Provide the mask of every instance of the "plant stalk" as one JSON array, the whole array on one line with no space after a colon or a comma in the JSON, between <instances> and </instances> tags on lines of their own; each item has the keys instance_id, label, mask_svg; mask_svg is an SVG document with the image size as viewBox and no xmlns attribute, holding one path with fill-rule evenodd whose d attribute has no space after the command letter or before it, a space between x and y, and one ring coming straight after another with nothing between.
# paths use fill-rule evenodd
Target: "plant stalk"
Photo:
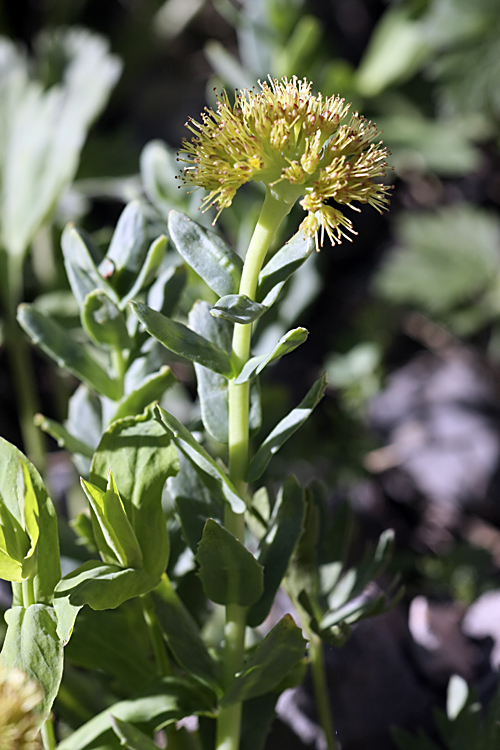
<instances>
[{"instance_id":1,"label":"plant stalk","mask_svg":"<svg viewBox=\"0 0 500 750\"><path fill-rule=\"evenodd\" d=\"M309 632L308 635L310 643L310 658L315 698L319 721L325 735L328 750L338 750L338 746L335 734L331 713L324 661L323 646L321 638L314 633Z\"/></svg>"},{"instance_id":2,"label":"plant stalk","mask_svg":"<svg viewBox=\"0 0 500 750\"><path fill-rule=\"evenodd\" d=\"M268 189L245 259L238 293L255 300L259 274L272 241L281 223L291 209L291 205L278 201ZM249 382L239 385L229 382L229 477L242 496L246 496L247 488L245 480L249 457ZM223 668L225 685L228 686L243 666L246 619L246 608L230 602L226 607L225 644ZM220 709L217 725L216 750L238 750L240 741L242 703L236 703ZM232 356L236 371L240 371L249 358L252 330L252 325L235 324L233 337ZM225 527L244 544L245 540L245 527L244 514L237 514L226 504L224 518Z\"/></svg>"},{"instance_id":3,"label":"plant stalk","mask_svg":"<svg viewBox=\"0 0 500 750\"><path fill-rule=\"evenodd\" d=\"M56 742L53 723L51 716L42 724L41 734L43 746L44 750L56 750Z\"/></svg>"},{"instance_id":4,"label":"plant stalk","mask_svg":"<svg viewBox=\"0 0 500 750\"><path fill-rule=\"evenodd\" d=\"M27 340L17 321L16 316L17 307L21 300L23 288L23 260L15 256L11 256L5 251L6 277L5 281L1 288L3 293L4 311L4 325L5 343L15 394L20 428L25 452L38 469L43 473L45 465L45 446L43 434L34 424L34 415L39 411L37 390L34 376L33 365Z\"/></svg>"}]
</instances>

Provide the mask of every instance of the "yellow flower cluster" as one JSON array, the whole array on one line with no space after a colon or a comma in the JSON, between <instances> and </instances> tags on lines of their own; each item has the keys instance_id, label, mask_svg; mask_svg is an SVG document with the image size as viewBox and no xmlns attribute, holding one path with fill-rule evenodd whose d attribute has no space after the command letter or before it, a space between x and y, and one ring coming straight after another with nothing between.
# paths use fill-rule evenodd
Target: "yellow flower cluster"
<instances>
[{"instance_id":1,"label":"yellow flower cluster","mask_svg":"<svg viewBox=\"0 0 500 750\"><path fill-rule=\"evenodd\" d=\"M350 105L340 98L311 94L311 82L294 78L260 82L260 91L238 90L232 106L225 91L219 98L216 112L206 107L201 123L192 119L186 124L194 136L191 141L184 140L181 154L185 154L183 176L186 184L204 188L208 193L202 204L204 209L214 204L218 210L217 218L222 210L230 206L238 188L251 180L263 182L274 191L278 199L293 204L302 196L300 204L308 214L300 226L306 235L315 236L317 248L323 243L325 231L333 245L340 242L347 232L355 234L350 220L339 210L327 205L328 200L354 208L353 201L370 204L379 211L387 207L389 187L373 180L384 177L388 152L381 142L373 143L378 135L376 126L357 114L348 117Z\"/></svg>"},{"instance_id":2,"label":"yellow flower cluster","mask_svg":"<svg viewBox=\"0 0 500 750\"><path fill-rule=\"evenodd\" d=\"M0 750L37 750L41 749L38 724L39 717L35 710L43 699L43 692L36 682L28 679L24 673L15 668L8 668L0 664Z\"/></svg>"}]
</instances>

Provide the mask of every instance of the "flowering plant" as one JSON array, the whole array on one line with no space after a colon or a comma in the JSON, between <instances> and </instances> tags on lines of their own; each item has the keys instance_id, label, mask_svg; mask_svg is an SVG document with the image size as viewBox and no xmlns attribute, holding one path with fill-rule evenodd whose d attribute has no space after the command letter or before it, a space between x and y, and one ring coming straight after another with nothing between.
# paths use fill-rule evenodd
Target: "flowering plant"
<instances>
[{"instance_id":1,"label":"flowering plant","mask_svg":"<svg viewBox=\"0 0 500 750\"><path fill-rule=\"evenodd\" d=\"M325 545L324 499L318 486L303 487L294 476L285 476L277 491L255 486L278 450L306 420L325 394L326 380L321 376L295 408L281 419L252 452L249 438L260 431L261 409L258 379L267 367L303 343L309 334L302 326L287 332L267 353L251 356L253 324L275 304L285 283L327 237L336 243L353 230L349 219L325 201L351 207L354 200L382 209L387 205L388 187L372 180L383 175L387 150L374 142L376 128L356 115L345 124L348 108L340 99L312 95L310 83L293 78L261 84L261 92L237 92L234 107L223 93L216 112L206 111L200 124L189 122L195 138L183 145L184 182L209 191L202 205L228 209L238 188L250 180L263 182L266 189L262 210L243 261L221 238L174 209L169 214L165 233L150 240L149 209L134 201L123 212L107 252L98 267L86 236L68 226L62 242L68 279L79 306L85 348L68 339L58 323L31 304L19 309L19 324L46 352L83 382L72 399L66 426L39 416L38 423L75 454L89 508L74 521L74 528L89 554L61 578L53 508L36 469L8 443L0 443L6 470L0 482L5 533L2 574L12 582L15 604L9 612L3 660L21 668L45 688L38 715L46 750L56 748L50 710L61 681L63 644L79 666L92 665L91 638L126 641L126 660L115 646L106 666L116 682L114 702L59 743L59 750L83 750L97 747L152 750L157 731L165 729L169 746L233 750L262 747L281 691L299 684L309 659L322 725L329 748L337 746L328 705L322 643L342 644L354 622L384 609L388 599L372 582L387 563L393 534L384 532L375 551L352 569L345 566L346 514L333 518L339 544ZM201 420L192 432L173 412L171 390L178 361L194 363ZM205 625L202 629L181 595L187 560L202 584ZM266 260L279 226L298 200L307 212L300 231ZM198 300L182 321L182 301L190 267L218 301ZM280 585L284 585L294 609L280 617L272 609ZM175 722L191 715L199 716L198 729L188 736ZM120 632L106 611L116 609L121 614ZM13 540L15 529L24 546L18 550ZM81 430L90 412L93 429ZM221 611L225 625L216 628Z\"/></svg>"}]
</instances>

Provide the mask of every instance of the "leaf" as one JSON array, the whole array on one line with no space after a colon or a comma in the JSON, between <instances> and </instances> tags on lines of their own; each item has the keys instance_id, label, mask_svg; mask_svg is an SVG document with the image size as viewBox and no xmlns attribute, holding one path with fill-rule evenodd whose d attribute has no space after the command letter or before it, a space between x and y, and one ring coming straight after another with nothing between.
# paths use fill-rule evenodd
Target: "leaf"
<instances>
[{"instance_id":1,"label":"leaf","mask_svg":"<svg viewBox=\"0 0 500 750\"><path fill-rule=\"evenodd\" d=\"M189 674L198 679L204 684L217 690L219 689L216 665L210 656L204 643L200 636L198 628L192 617L173 588L168 578L164 575L159 585L153 592L158 619L160 623L170 650L178 664Z\"/></svg>"},{"instance_id":2,"label":"leaf","mask_svg":"<svg viewBox=\"0 0 500 750\"><path fill-rule=\"evenodd\" d=\"M432 47L421 20L414 17L414 10L410 6L398 5L387 9L376 27L356 74L357 87L363 96L377 96L389 86L403 82L415 74L432 53Z\"/></svg>"},{"instance_id":3,"label":"leaf","mask_svg":"<svg viewBox=\"0 0 500 750\"><path fill-rule=\"evenodd\" d=\"M278 692L272 692L244 701L242 709L242 724L241 733L240 750L261 750L264 746L272 725L272 723L276 715L275 708L279 696Z\"/></svg>"},{"instance_id":4,"label":"leaf","mask_svg":"<svg viewBox=\"0 0 500 750\"><path fill-rule=\"evenodd\" d=\"M92 447L88 445L73 435L61 424L41 414L36 414L34 418L34 423L43 431L51 436L57 443L58 447L63 448L72 453L78 453L86 457L91 459L93 455L93 451Z\"/></svg>"},{"instance_id":5,"label":"leaf","mask_svg":"<svg viewBox=\"0 0 500 750\"><path fill-rule=\"evenodd\" d=\"M231 506L234 513L243 513L247 506L228 477L220 466L194 438L188 429L173 416L157 405L154 410L158 420L169 433L177 446L201 471L217 481L225 499Z\"/></svg>"},{"instance_id":6,"label":"leaf","mask_svg":"<svg viewBox=\"0 0 500 750\"><path fill-rule=\"evenodd\" d=\"M184 259L219 297L237 293L241 277L242 261L220 237L211 231L205 229L178 211L172 210L169 215L168 223L169 233L179 253Z\"/></svg>"},{"instance_id":7,"label":"leaf","mask_svg":"<svg viewBox=\"0 0 500 750\"><path fill-rule=\"evenodd\" d=\"M195 553L202 536L204 526L208 518L214 518L221 521L223 517L224 501L220 486L214 479L210 490L207 485L207 475L203 480L200 476L201 470L187 458L181 451L179 458L179 471L176 476L168 479L167 486L168 491L174 501L181 524L183 535L190 548Z\"/></svg>"},{"instance_id":8,"label":"leaf","mask_svg":"<svg viewBox=\"0 0 500 750\"><path fill-rule=\"evenodd\" d=\"M121 740L120 744L130 750L158 750L158 746L146 735L133 725L128 722L123 721L113 716L110 711L110 723L112 728L116 735Z\"/></svg>"},{"instance_id":9,"label":"leaf","mask_svg":"<svg viewBox=\"0 0 500 750\"><path fill-rule=\"evenodd\" d=\"M80 308L82 308L86 297L89 293L97 289L107 292L112 296L115 294L100 274L94 262L93 256L96 252L85 234L69 223L65 228L62 235L61 244L66 272L73 294Z\"/></svg>"},{"instance_id":10,"label":"leaf","mask_svg":"<svg viewBox=\"0 0 500 750\"><path fill-rule=\"evenodd\" d=\"M262 315L266 312L267 307L252 300L247 295L231 294L220 298L215 305L211 308L210 313L214 318L222 318L232 323L245 324L250 324L256 321Z\"/></svg>"},{"instance_id":11,"label":"leaf","mask_svg":"<svg viewBox=\"0 0 500 750\"><path fill-rule=\"evenodd\" d=\"M68 409L68 417L65 426L72 435L78 434L80 439L90 446L93 453L100 441L103 429L104 418L102 412L102 403L97 394L84 384L80 384L75 391L69 400ZM83 473L88 474L88 467Z\"/></svg>"},{"instance_id":12,"label":"leaf","mask_svg":"<svg viewBox=\"0 0 500 750\"><path fill-rule=\"evenodd\" d=\"M128 518L113 477L112 471L110 469L108 485L105 491L81 478L81 484L88 499L93 512L91 516L94 530L94 534L99 551L104 561L111 564L117 564L125 568L143 568L142 552L131 524Z\"/></svg>"},{"instance_id":13,"label":"leaf","mask_svg":"<svg viewBox=\"0 0 500 750\"><path fill-rule=\"evenodd\" d=\"M205 714L211 715L214 709L212 693L193 680L177 677L165 677L150 693L132 700L127 700L116 703L78 729L59 744L57 750L86 750L95 747L93 743L99 740L102 742L101 748L107 748L111 738L115 736L112 730L110 715L121 720L140 725L142 728L157 731L163 727L187 716Z\"/></svg>"},{"instance_id":14,"label":"leaf","mask_svg":"<svg viewBox=\"0 0 500 750\"><path fill-rule=\"evenodd\" d=\"M450 679L448 685L447 693L446 714L449 720L453 721L460 713L466 704L469 693L468 685L464 678L457 674L454 674Z\"/></svg>"},{"instance_id":15,"label":"leaf","mask_svg":"<svg viewBox=\"0 0 500 750\"><path fill-rule=\"evenodd\" d=\"M62 194L74 177L88 129L103 107L120 74L121 64L118 58L109 54L109 45L105 38L82 29L71 28L44 34L36 45L54 46L61 78L53 86L31 79L29 73L35 69L44 69L44 65L35 65L4 38L1 43L1 75L0 100L3 126L0 132L2 191L0 202L1 245L12 255L22 256L40 227L53 212Z\"/></svg>"},{"instance_id":16,"label":"leaf","mask_svg":"<svg viewBox=\"0 0 500 750\"><path fill-rule=\"evenodd\" d=\"M148 291L147 300L149 307L160 312L164 315L170 317L175 310L186 285L187 279L187 270L184 264L177 266L171 266L166 270L161 273ZM130 293L129 298L133 297Z\"/></svg>"},{"instance_id":17,"label":"leaf","mask_svg":"<svg viewBox=\"0 0 500 750\"><path fill-rule=\"evenodd\" d=\"M264 590L262 596L250 609L247 616L247 622L250 627L255 627L263 622L269 613L278 589L285 574L295 547L302 533L305 509L304 492L294 477L290 476L285 482L278 494L268 526L267 533L260 542L257 557L258 561L264 568Z\"/></svg>"},{"instance_id":18,"label":"leaf","mask_svg":"<svg viewBox=\"0 0 500 750\"><path fill-rule=\"evenodd\" d=\"M212 437L219 442L227 444L228 440L228 382L227 378L196 363L195 368L198 386L198 396L200 400L201 414L204 426ZM210 305L204 301L197 301L189 313L189 325L197 333L204 337L216 346L229 354L231 350L231 338L232 332L230 324L222 320L214 320L210 313Z\"/></svg>"},{"instance_id":19,"label":"leaf","mask_svg":"<svg viewBox=\"0 0 500 750\"><path fill-rule=\"evenodd\" d=\"M135 281L143 265L146 252L147 236L147 230L144 212L139 201L135 200L127 204L120 216L111 240L107 254L100 265L99 269L116 291L120 298L124 296Z\"/></svg>"},{"instance_id":20,"label":"leaf","mask_svg":"<svg viewBox=\"0 0 500 750\"><path fill-rule=\"evenodd\" d=\"M142 690L151 683L150 644L142 608L138 600L131 600L117 609L97 611L86 606L79 612L71 639L64 649L65 655L70 664L88 670L98 670L118 681L121 690L126 690L128 694L136 695L138 690Z\"/></svg>"},{"instance_id":21,"label":"leaf","mask_svg":"<svg viewBox=\"0 0 500 750\"><path fill-rule=\"evenodd\" d=\"M313 237L307 237L300 231L291 238L289 242L282 246L266 264L259 274L259 278L256 299L268 309L275 302L285 283L290 277L305 261L312 254L315 245Z\"/></svg>"},{"instance_id":22,"label":"leaf","mask_svg":"<svg viewBox=\"0 0 500 750\"><path fill-rule=\"evenodd\" d=\"M298 406L291 411L285 418L280 421L263 442L253 457L245 481L252 482L258 479L263 473L272 457L306 420L323 397L327 386L324 374L312 387Z\"/></svg>"},{"instance_id":23,"label":"leaf","mask_svg":"<svg viewBox=\"0 0 500 750\"><path fill-rule=\"evenodd\" d=\"M304 656L306 643L299 628L295 624L290 615L285 615L274 627L257 647L241 673L234 679L219 705L228 706L239 701L257 697L271 691L279 685L287 675Z\"/></svg>"},{"instance_id":24,"label":"leaf","mask_svg":"<svg viewBox=\"0 0 500 750\"><path fill-rule=\"evenodd\" d=\"M168 349L178 355L199 364L228 377L232 376L232 367L229 355L224 351L190 329L186 326L169 318L141 303L131 301L130 304L134 313L149 333Z\"/></svg>"},{"instance_id":25,"label":"leaf","mask_svg":"<svg viewBox=\"0 0 500 750\"><path fill-rule=\"evenodd\" d=\"M176 179L179 171L175 151L164 142L160 140L154 140L147 143L141 152L140 165L142 181L147 197L156 208L164 214L170 209L173 201L178 198Z\"/></svg>"},{"instance_id":26,"label":"leaf","mask_svg":"<svg viewBox=\"0 0 500 750\"><path fill-rule=\"evenodd\" d=\"M123 314L115 304L111 301L106 293L97 289L89 293L84 301L81 313L82 326L94 343L101 346L113 349L117 348L126 349L131 348L131 342Z\"/></svg>"},{"instance_id":27,"label":"leaf","mask_svg":"<svg viewBox=\"0 0 500 750\"><path fill-rule=\"evenodd\" d=\"M205 594L213 602L225 605L233 603L242 606L248 606L256 602L263 593L263 568L237 538L221 525L212 519L208 519L205 525L202 537L195 558L199 566L198 574L201 580Z\"/></svg>"},{"instance_id":28,"label":"leaf","mask_svg":"<svg viewBox=\"0 0 500 750\"><path fill-rule=\"evenodd\" d=\"M308 336L308 331L304 328L299 327L288 332L281 338L276 346L270 353L253 357L245 364L234 382L238 385L256 377L269 363L276 361L285 355L289 353L305 342Z\"/></svg>"},{"instance_id":29,"label":"leaf","mask_svg":"<svg viewBox=\"0 0 500 750\"><path fill-rule=\"evenodd\" d=\"M119 403L113 417L113 421L140 414L153 402L159 400L165 391L178 381L169 366L162 366L158 372L153 373L145 378L138 387L123 397Z\"/></svg>"},{"instance_id":30,"label":"leaf","mask_svg":"<svg viewBox=\"0 0 500 750\"><path fill-rule=\"evenodd\" d=\"M462 305L477 306L476 297L490 289L499 267L497 250L500 239L500 226L496 216L469 206L454 206L444 208L437 212L423 212L416 216L405 213L399 223L399 244L388 257L375 279L375 289L379 294L393 302L415 306L447 320L452 311ZM475 253L469 252L472 245Z\"/></svg>"},{"instance_id":31,"label":"leaf","mask_svg":"<svg viewBox=\"0 0 500 750\"><path fill-rule=\"evenodd\" d=\"M18 320L20 324L33 341L37 345L62 368L67 369L99 393L113 400L118 400L122 395L120 383L108 374L86 348L71 338L66 330L30 305L23 304L18 307Z\"/></svg>"},{"instance_id":32,"label":"leaf","mask_svg":"<svg viewBox=\"0 0 500 750\"><path fill-rule=\"evenodd\" d=\"M97 610L114 609L127 600L149 592L158 584L158 578L142 570L130 568L122 568L116 565L107 564L92 560L80 566L62 579L56 587L54 599L54 606L57 616L57 632L63 642L67 643L71 635L76 617L80 609L86 604Z\"/></svg>"},{"instance_id":33,"label":"leaf","mask_svg":"<svg viewBox=\"0 0 500 750\"><path fill-rule=\"evenodd\" d=\"M53 607L42 604L33 604L26 608L17 606L9 610L5 615L7 630L2 651L2 661L6 666L16 667L38 682L44 689L44 697L38 708L40 715L40 725L48 716L59 688L63 671L63 645L56 632L57 620Z\"/></svg>"},{"instance_id":34,"label":"leaf","mask_svg":"<svg viewBox=\"0 0 500 750\"><path fill-rule=\"evenodd\" d=\"M177 451L161 424L155 419L155 412L147 410L144 414L114 421L104 434L93 459L90 478L93 483L104 489L109 469L111 466L128 517L131 522L142 553L144 570L158 577L163 573L168 562L169 550L169 538L161 503L162 491L168 477L174 475L178 469Z\"/></svg>"},{"instance_id":35,"label":"leaf","mask_svg":"<svg viewBox=\"0 0 500 750\"><path fill-rule=\"evenodd\" d=\"M61 576L56 513L40 476L36 469L20 451L4 439L0 437L0 464L2 468L0 475L0 495L1 501L12 515L23 528L26 523L24 509L20 503L24 505L25 491L29 489L31 512L37 513L38 538L36 546L36 573L34 581L35 598L37 603L51 604L54 588ZM33 509L36 498L36 511Z\"/></svg>"},{"instance_id":36,"label":"leaf","mask_svg":"<svg viewBox=\"0 0 500 750\"><path fill-rule=\"evenodd\" d=\"M139 272L136 277L132 287L122 300L120 307L124 306L128 300L132 299L140 293L143 288L149 284L159 268L165 256L168 239L165 235L161 235L154 241L149 248L146 258Z\"/></svg>"}]
</instances>

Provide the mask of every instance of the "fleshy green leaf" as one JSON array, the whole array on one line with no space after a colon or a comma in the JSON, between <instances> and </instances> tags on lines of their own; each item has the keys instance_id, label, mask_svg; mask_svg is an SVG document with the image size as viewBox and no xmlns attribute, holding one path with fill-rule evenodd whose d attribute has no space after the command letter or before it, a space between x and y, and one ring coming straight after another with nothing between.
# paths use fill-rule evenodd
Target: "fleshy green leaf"
<instances>
[{"instance_id":1,"label":"fleshy green leaf","mask_svg":"<svg viewBox=\"0 0 500 750\"><path fill-rule=\"evenodd\" d=\"M252 357L243 367L241 371L235 380L235 383L240 384L246 382L255 377L270 363L276 361L285 355L292 351L305 342L308 336L308 331L304 328L299 327L288 332L281 338L273 350L268 354Z\"/></svg>"},{"instance_id":2,"label":"fleshy green leaf","mask_svg":"<svg viewBox=\"0 0 500 750\"><path fill-rule=\"evenodd\" d=\"M224 500L220 486L215 480L211 480L213 486L210 489L207 485L207 475L201 478L201 470L180 451L179 460L180 467L178 474L168 480L167 488L174 501L181 524L183 535L191 550L195 553L202 536L204 526L208 518L214 518L222 522L224 506Z\"/></svg>"},{"instance_id":3,"label":"fleshy green leaf","mask_svg":"<svg viewBox=\"0 0 500 750\"><path fill-rule=\"evenodd\" d=\"M114 413L113 420L121 419L130 416L134 416L141 413L152 403L160 399L164 392L176 382L176 379L170 368L171 367L163 366L158 371L146 377L138 387L131 392L126 394L119 403L116 412Z\"/></svg>"},{"instance_id":4,"label":"fleshy green leaf","mask_svg":"<svg viewBox=\"0 0 500 750\"><path fill-rule=\"evenodd\" d=\"M250 324L257 320L260 316L266 312L267 307L252 300L247 295L231 294L220 298L215 305L211 308L210 313L213 317L222 318L232 323L245 324Z\"/></svg>"},{"instance_id":5,"label":"fleshy green leaf","mask_svg":"<svg viewBox=\"0 0 500 750\"><path fill-rule=\"evenodd\" d=\"M280 421L263 442L253 457L247 475L247 482L253 482L261 476L272 457L306 420L323 397L327 386L324 374L312 387L298 406L291 411L285 418Z\"/></svg>"},{"instance_id":6,"label":"fleshy green leaf","mask_svg":"<svg viewBox=\"0 0 500 750\"><path fill-rule=\"evenodd\" d=\"M153 310L144 304L132 301L130 304L134 313L144 326L148 332L168 349L178 355L199 364L228 377L232 376L232 367L229 355L224 351L186 326L167 317Z\"/></svg>"},{"instance_id":7,"label":"fleshy green leaf","mask_svg":"<svg viewBox=\"0 0 500 750\"><path fill-rule=\"evenodd\" d=\"M108 280L121 298L135 281L143 265L146 252L147 235L145 218L143 210L139 201L135 200L129 203L121 214L112 237L108 251L100 266L100 271Z\"/></svg>"},{"instance_id":8,"label":"fleshy green leaf","mask_svg":"<svg viewBox=\"0 0 500 750\"><path fill-rule=\"evenodd\" d=\"M120 744L130 750L158 750L158 746L154 743L152 739L142 732L132 724L114 717L110 711L110 723L112 728L116 735L120 740Z\"/></svg>"},{"instance_id":9,"label":"fleshy green leaf","mask_svg":"<svg viewBox=\"0 0 500 750\"><path fill-rule=\"evenodd\" d=\"M129 599L150 592L158 583L158 577L151 575L143 570L121 567L92 560L85 563L62 579L56 587L54 599L54 606L57 616L57 631L59 636L64 643L68 641L71 635L76 617L80 609L86 604L96 610L113 609Z\"/></svg>"},{"instance_id":10,"label":"fleshy green leaf","mask_svg":"<svg viewBox=\"0 0 500 750\"><path fill-rule=\"evenodd\" d=\"M310 237L305 237L303 233L299 232L277 251L260 272L256 299L268 309L275 302L283 286L293 273L304 263L314 250L314 239Z\"/></svg>"},{"instance_id":11,"label":"fleshy green leaf","mask_svg":"<svg viewBox=\"0 0 500 750\"><path fill-rule=\"evenodd\" d=\"M0 501L23 529L29 529L34 536L33 523L37 525L36 558L36 573L34 581L35 597L37 603L50 604L55 586L61 576L56 513L40 476L35 468L19 450L0 437L0 464L2 468L0 475ZM29 521L26 517L27 512L31 515ZM23 508L25 501L27 497L27 506Z\"/></svg>"},{"instance_id":12,"label":"fleshy green leaf","mask_svg":"<svg viewBox=\"0 0 500 750\"><path fill-rule=\"evenodd\" d=\"M225 605L233 603L243 606L248 606L255 603L263 593L263 568L238 539L221 525L212 519L208 519L205 525L202 537L195 557L199 565L198 574L201 580L206 596L214 602Z\"/></svg>"},{"instance_id":13,"label":"fleshy green leaf","mask_svg":"<svg viewBox=\"0 0 500 750\"><path fill-rule=\"evenodd\" d=\"M165 235L161 235L152 243L149 249L144 262L134 282L132 287L120 305L121 308L130 299L132 299L139 294L142 289L149 283L160 266L165 256L168 239Z\"/></svg>"},{"instance_id":14,"label":"fleshy green leaf","mask_svg":"<svg viewBox=\"0 0 500 750\"><path fill-rule=\"evenodd\" d=\"M23 304L18 307L18 321L33 341L38 346L61 367L68 370L99 393L113 400L118 400L122 395L120 383L112 378L108 374L86 348L71 338L66 330L30 305Z\"/></svg>"},{"instance_id":15,"label":"fleshy green leaf","mask_svg":"<svg viewBox=\"0 0 500 750\"><path fill-rule=\"evenodd\" d=\"M273 721L276 718L275 707L280 694L276 691L247 700L243 703L242 714L242 720L240 750L262 750L264 746Z\"/></svg>"},{"instance_id":16,"label":"fleshy green leaf","mask_svg":"<svg viewBox=\"0 0 500 750\"><path fill-rule=\"evenodd\" d=\"M102 290L96 289L86 295L81 312L81 321L83 327L91 339L97 344L104 347L125 349L130 348L131 343L123 313L119 309Z\"/></svg>"},{"instance_id":17,"label":"fleshy green leaf","mask_svg":"<svg viewBox=\"0 0 500 750\"><path fill-rule=\"evenodd\" d=\"M195 681L178 677L165 677L150 694L131 700L122 701L111 706L78 729L58 745L58 750L85 750L96 747L99 740L101 748L108 748L111 738L115 737L111 724L110 713L114 717L154 731L187 716L205 714L210 715L214 712L213 694Z\"/></svg>"},{"instance_id":18,"label":"fleshy green leaf","mask_svg":"<svg viewBox=\"0 0 500 750\"><path fill-rule=\"evenodd\" d=\"M174 313L186 284L188 276L186 266L184 264L177 266L171 266L166 270L161 273L148 291L147 300L149 307L160 312L164 315L170 317ZM129 294L129 299L133 296Z\"/></svg>"},{"instance_id":19,"label":"fleshy green leaf","mask_svg":"<svg viewBox=\"0 0 500 750\"><path fill-rule=\"evenodd\" d=\"M147 197L157 209L165 215L172 206L172 202L179 200L178 185L176 179L179 170L175 151L164 142L160 140L154 140L147 143L142 151L140 159L140 165L142 181Z\"/></svg>"},{"instance_id":20,"label":"fleshy green leaf","mask_svg":"<svg viewBox=\"0 0 500 750\"><path fill-rule=\"evenodd\" d=\"M218 689L217 671L215 663L210 656L204 643L199 634L199 630L191 615L182 602L165 575L157 588L153 591L158 618L170 649L179 665L191 675L210 687Z\"/></svg>"},{"instance_id":21,"label":"fleshy green leaf","mask_svg":"<svg viewBox=\"0 0 500 750\"><path fill-rule=\"evenodd\" d=\"M179 253L184 259L219 297L237 293L241 277L242 261L220 237L212 232L203 228L185 215L173 209L169 215L168 226L170 235Z\"/></svg>"},{"instance_id":22,"label":"fleshy green leaf","mask_svg":"<svg viewBox=\"0 0 500 750\"><path fill-rule=\"evenodd\" d=\"M169 433L177 446L201 471L217 481L224 497L235 513L243 513L246 508L246 504L222 468L194 438L189 430L173 416L160 407L156 405L155 413L159 421Z\"/></svg>"},{"instance_id":23,"label":"fleshy green leaf","mask_svg":"<svg viewBox=\"0 0 500 750\"><path fill-rule=\"evenodd\" d=\"M85 606L79 613L71 639L64 649L70 664L88 670L98 670L118 681L121 687L131 691L134 696L151 682L150 643L140 601L133 600L121 605L118 609L97 611Z\"/></svg>"},{"instance_id":24,"label":"fleshy green leaf","mask_svg":"<svg viewBox=\"0 0 500 750\"><path fill-rule=\"evenodd\" d=\"M169 436L150 410L144 414L115 421L104 434L93 459L90 480L103 489L106 485L106 477L111 466L128 517L131 522L142 553L144 570L159 577L164 571L168 562L169 550L169 538L161 503L162 492L166 479L178 471L177 451Z\"/></svg>"},{"instance_id":25,"label":"fleshy green leaf","mask_svg":"<svg viewBox=\"0 0 500 750\"><path fill-rule=\"evenodd\" d=\"M89 239L79 230L71 224L68 224L62 234L61 244L66 272L71 288L80 308L82 308L86 295L98 288L113 296L113 291L100 274L94 262L93 256L94 252Z\"/></svg>"},{"instance_id":26,"label":"fleshy green leaf","mask_svg":"<svg viewBox=\"0 0 500 750\"><path fill-rule=\"evenodd\" d=\"M113 564L117 564L123 567L142 568L143 559L140 547L131 524L128 518L110 469L108 484L105 491L94 485L82 479L81 483L93 511L92 518L97 545L104 561Z\"/></svg>"},{"instance_id":27,"label":"fleshy green leaf","mask_svg":"<svg viewBox=\"0 0 500 750\"><path fill-rule=\"evenodd\" d=\"M48 86L30 76L31 71L46 67L42 64L33 64L11 41L1 38L1 71L0 108L2 112L2 128L0 134L2 193L0 200L1 245L12 255L22 256L38 230L53 212L62 194L76 174L80 153L89 127L104 105L120 73L121 67L119 59L109 54L109 44L105 39L82 29L71 28L45 34L32 45L36 48L51 46L59 74L55 85Z\"/></svg>"},{"instance_id":28,"label":"fleshy green leaf","mask_svg":"<svg viewBox=\"0 0 500 750\"><path fill-rule=\"evenodd\" d=\"M275 503L266 534L260 542L257 558L259 562L264 568L264 590L260 599L250 608L247 618L248 625L255 627L261 623L268 615L275 598L276 593L286 572L293 552L303 530L303 523L305 508L304 492L294 477L290 476L281 489Z\"/></svg>"},{"instance_id":29,"label":"fleshy green leaf","mask_svg":"<svg viewBox=\"0 0 500 750\"><path fill-rule=\"evenodd\" d=\"M41 724L48 715L58 691L63 671L63 645L56 632L57 620L53 607L41 604L34 604L26 608L17 606L6 612L7 631L2 651L2 660L7 666L16 667L41 684L45 694L39 707Z\"/></svg>"},{"instance_id":30,"label":"fleshy green leaf","mask_svg":"<svg viewBox=\"0 0 500 750\"><path fill-rule=\"evenodd\" d=\"M228 380L223 376L196 363L195 366L202 419L205 427L215 440L227 444L228 440ZM216 346L229 354L231 349L231 340L232 328L228 322L223 320L215 320L210 314L210 305L204 301L197 301L189 313L189 325L197 333L204 337Z\"/></svg>"},{"instance_id":31,"label":"fleshy green leaf","mask_svg":"<svg viewBox=\"0 0 500 750\"><path fill-rule=\"evenodd\" d=\"M34 420L35 424L43 431L51 436L57 443L60 448L64 448L72 453L78 453L88 458L92 458L93 454L93 449L88 445L73 435L61 424L41 414L36 414Z\"/></svg>"},{"instance_id":32,"label":"fleshy green leaf","mask_svg":"<svg viewBox=\"0 0 500 750\"><path fill-rule=\"evenodd\" d=\"M222 700L221 705L227 706L238 701L253 698L268 693L278 686L288 674L305 655L306 642L302 636L301 632L290 615L285 615L260 643L240 674L236 677Z\"/></svg>"}]
</instances>

